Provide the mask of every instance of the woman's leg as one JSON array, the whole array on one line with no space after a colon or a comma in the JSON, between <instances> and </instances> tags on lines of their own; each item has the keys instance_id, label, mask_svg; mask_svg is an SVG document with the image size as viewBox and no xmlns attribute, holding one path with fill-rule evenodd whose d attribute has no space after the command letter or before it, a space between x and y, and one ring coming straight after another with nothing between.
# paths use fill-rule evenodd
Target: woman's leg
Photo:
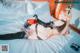
<instances>
[{"instance_id":1,"label":"woman's leg","mask_svg":"<svg viewBox=\"0 0 80 53\"><path fill-rule=\"evenodd\" d=\"M10 34L0 35L0 40L7 40L18 39L23 39L25 35L25 32L17 32L19 33L14 33Z\"/></svg>"}]
</instances>

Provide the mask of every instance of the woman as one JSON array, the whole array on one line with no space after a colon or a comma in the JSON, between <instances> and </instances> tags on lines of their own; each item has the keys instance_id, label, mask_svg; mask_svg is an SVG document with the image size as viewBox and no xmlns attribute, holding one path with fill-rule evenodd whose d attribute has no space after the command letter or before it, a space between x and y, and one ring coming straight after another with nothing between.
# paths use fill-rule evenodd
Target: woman
<instances>
[{"instance_id":1,"label":"woman","mask_svg":"<svg viewBox=\"0 0 80 53\"><path fill-rule=\"evenodd\" d=\"M58 20L53 22L46 23L38 19L38 18L36 14L35 16L37 17L37 19L31 19L27 20L27 22L25 23L29 23L29 26L24 29L24 31L25 31L28 38L29 39L37 39L44 40L49 39L57 35L64 35L66 32L68 28L69 22L68 18L66 21L62 20ZM32 22L32 20L33 20L33 21ZM26 24L26 25L27 25L28 24ZM25 30L26 29L28 30Z\"/></svg>"},{"instance_id":2,"label":"woman","mask_svg":"<svg viewBox=\"0 0 80 53\"><path fill-rule=\"evenodd\" d=\"M25 37L25 32L24 31L25 29L24 30L21 30L21 26L24 24L22 22L24 22L25 19L24 20L22 16L25 16L23 15L24 14L23 11L20 11L20 12L17 10L20 13L21 12L22 13L21 16L20 16L21 15L16 12L16 15L17 17L14 17L12 16L10 17L9 15L7 18L4 18L2 17L2 18L0 18L0 19L5 20L1 22L4 22L4 24L1 25L0 27L0 30L1 32L0 32L1 34L0 34L0 38L1 40L10 40L10 39L23 39ZM63 21L64 24L62 24L64 27L61 26L61 30L60 27L55 26L54 23L56 24L56 22L54 21L53 24L51 23L52 21L48 23L46 23L38 19L37 19L38 22L34 24L29 25L29 27L31 29L33 28L34 30L29 30L29 31L27 31L27 33L32 35L34 33L36 36L35 36L35 39L39 38L38 39L47 39L48 37L50 37L54 35L50 35L53 34L53 33L56 35L56 34L60 34L61 33L61 34L64 34L64 31L66 31L66 29L65 28L67 27L67 24L66 23L67 23L67 21L65 22ZM38 33L38 32L40 29L44 29L43 31L47 31L42 33L42 30L41 33ZM38 34L43 34L43 33L45 34L45 33L47 33L46 35L45 35L44 38L43 38L43 35L38 35ZM52 32L50 34L49 33L47 33L48 31ZM29 10L29 14L33 12L30 12L30 10L28 9ZM9 9L5 8L6 11ZM27 24L29 23L26 23L26 25L28 26ZM12 12L12 11L9 11L9 12ZM56 33L53 32L56 31ZM29 36L32 37L32 36L28 35ZM12 14L10 13L11 16ZM22 17L21 19L20 17ZM3 27L1 28L1 26ZM46 38L45 36L47 36ZM13 10L13 9L10 9ZM31 26L34 26L34 27ZM58 21L56 20L56 21ZM33 31L35 31L33 32ZM4 33L2 34L2 33ZM30 4L30 3L29 3ZM41 4L42 4L42 3ZM16 6L17 7L17 6ZM3 9L4 10L4 9ZM7 10L6 9L7 9ZM2 11L1 12L2 12ZM15 13L14 13L15 14ZM18 16L19 16L19 17ZM60 21L60 20L59 20ZM5 27L6 26L6 27ZM24 27L23 28L24 28ZM40 27L41 27L41 28ZM59 29L60 29L60 30ZM29 32L29 33L28 32ZM49 35L48 34L49 34ZM33 39L34 39L34 38Z\"/></svg>"}]
</instances>

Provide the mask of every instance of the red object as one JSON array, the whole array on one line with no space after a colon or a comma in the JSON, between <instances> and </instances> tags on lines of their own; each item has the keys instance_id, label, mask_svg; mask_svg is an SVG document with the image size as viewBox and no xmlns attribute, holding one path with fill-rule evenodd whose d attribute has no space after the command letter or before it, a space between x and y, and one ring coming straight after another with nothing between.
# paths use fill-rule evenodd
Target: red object
<instances>
[{"instance_id":1,"label":"red object","mask_svg":"<svg viewBox=\"0 0 80 53\"><path fill-rule=\"evenodd\" d=\"M31 25L33 24L37 24L37 20L35 19L29 19L28 18L27 23Z\"/></svg>"}]
</instances>

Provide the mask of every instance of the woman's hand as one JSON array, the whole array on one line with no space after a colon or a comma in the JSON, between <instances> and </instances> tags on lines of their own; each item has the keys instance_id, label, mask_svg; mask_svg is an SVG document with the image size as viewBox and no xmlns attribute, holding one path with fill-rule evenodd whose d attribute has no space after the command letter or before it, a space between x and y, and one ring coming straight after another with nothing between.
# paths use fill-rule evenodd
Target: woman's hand
<instances>
[{"instance_id":1,"label":"woman's hand","mask_svg":"<svg viewBox=\"0 0 80 53\"><path fill-rule=\"evenodd\" d=\"M68 29L70 22L70 20L72 16L67 14L68 13L64 13L66 25L64 29L62 30L60 34L62 35L66 33Z\"/></svg>"}]
</instances>

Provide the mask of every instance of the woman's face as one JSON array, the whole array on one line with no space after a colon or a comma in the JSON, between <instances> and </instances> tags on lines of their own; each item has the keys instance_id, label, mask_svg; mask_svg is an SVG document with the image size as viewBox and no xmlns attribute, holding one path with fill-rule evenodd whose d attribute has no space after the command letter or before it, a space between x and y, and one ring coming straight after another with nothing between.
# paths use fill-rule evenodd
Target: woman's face
<instances>
[{"instance_id":1,"label":"woman's face","mask_svg":"<svg viewBox=\"0 0 80 53\"><path fill-rule=\"evenodd\" d=\"M37 35L38 36L42 39L48 39L54 36L59 34L58 30L55 28L51 29L50 27L45 27L41 25L39 25L37 26L37 30L38 34L36 34L36 31L35 26L37 25L34 25L30 26L30 31L29 29L28 34L31 34L29 35L28 35L30 39L37 39Z\"/></svg>"},{"instance_id":2,"label":"woman's face","mask_svg":"<svg viewBox=\"0 0 80 53\"><path fill-rule=\"evenodd\" d=\"M59 34L58 30L55 28L51 29L50 27L39 26L38 29L39 34L38 32L39 36L43 38L44 37L46 39L48 39L54 36Z\"/></svg>"}]
</instances>

